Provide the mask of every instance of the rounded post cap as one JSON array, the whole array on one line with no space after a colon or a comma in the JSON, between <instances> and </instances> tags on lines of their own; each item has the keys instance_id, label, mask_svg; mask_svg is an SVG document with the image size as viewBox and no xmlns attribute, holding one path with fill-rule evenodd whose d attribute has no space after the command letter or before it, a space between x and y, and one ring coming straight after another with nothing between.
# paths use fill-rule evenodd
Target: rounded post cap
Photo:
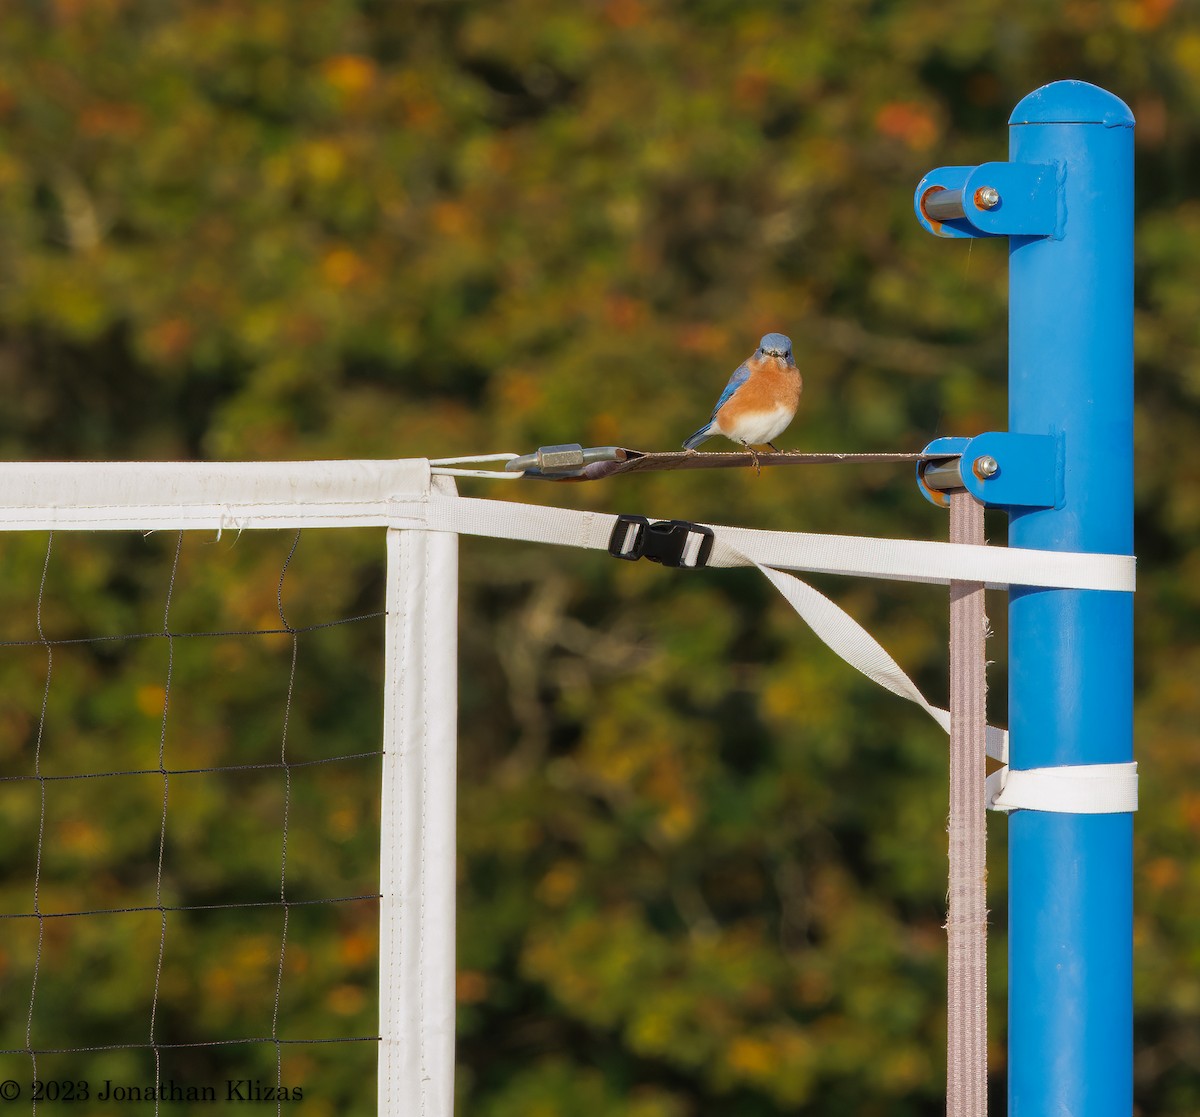
<instances>
[{"instance_id":1,"label":"rounded post cap","mask_svg":"<svg viewBox=\"0 0 1200 1117\"><path fill-rule=\"evenodd\" d=\"M1136 121L1129 107L1117 96L1097 86L1079 80L1059 80L1043 86L1024 97L1015 107L1009 119L1009 125L1075 123L1095 123L1110 127L1133 127Z\"/></svg>"}]
</instances>

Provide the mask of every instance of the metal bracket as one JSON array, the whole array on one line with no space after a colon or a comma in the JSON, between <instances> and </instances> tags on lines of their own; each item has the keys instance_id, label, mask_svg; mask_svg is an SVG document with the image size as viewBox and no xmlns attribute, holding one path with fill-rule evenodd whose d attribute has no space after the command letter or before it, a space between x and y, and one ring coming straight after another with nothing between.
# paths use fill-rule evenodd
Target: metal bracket
<instances>
[{"instance_id":1,"label":"metal bracket","mask_svg":"<svg viewBox=\"0 0 1200 1117\"><path fill-rule=\"evenodd\" d=\"M923 495L933 503L945 507L949 503L945 493L954 489L965 489L987 507L1015 510L1061 507L1064 499L1064 450L1062 439L1051 435L1017 434L1005 432L989 432L970 438L942 438L930 443L923 453L936 456L917 465L918 485Z\"/></svg>"},{"instance_id":2,"label":"metal bracket","mask_svg":"<svg viewBox=\"0 0 1200 1117\"><path fill-rule=\"evenodd\" d=\"M1039 236L1060 237L1062 233L1061 193L1057 169L1053 165L995 162L972 167L953 166L935 169L923 177L915 192L914 203L917 216L922 225L933 234L945 238L970 238L1000 236Z\"/></svg>"}]
</instances>

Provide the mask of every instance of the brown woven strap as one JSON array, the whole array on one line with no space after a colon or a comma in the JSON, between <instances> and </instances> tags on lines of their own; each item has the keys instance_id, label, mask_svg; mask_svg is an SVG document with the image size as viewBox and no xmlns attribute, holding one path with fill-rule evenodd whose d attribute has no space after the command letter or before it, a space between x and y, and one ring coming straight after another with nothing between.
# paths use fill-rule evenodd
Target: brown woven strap
<instances>
[{"instance_id":1,"label":"brown woven strap","mask_svg":"<svg viewBox=\"0 0 1200 1117\"><path fill-rule=\"evenodd\" d=\"M983 583L956 581L950 582L950 769L948 933L948 1000L947 1117L987 1117L987 969L985 757L986 707L985 649L986 627L985 596ZM955 543L984 544L983 506L964 490L950 494L950 541Z\"/></svg>"}]
</instances>

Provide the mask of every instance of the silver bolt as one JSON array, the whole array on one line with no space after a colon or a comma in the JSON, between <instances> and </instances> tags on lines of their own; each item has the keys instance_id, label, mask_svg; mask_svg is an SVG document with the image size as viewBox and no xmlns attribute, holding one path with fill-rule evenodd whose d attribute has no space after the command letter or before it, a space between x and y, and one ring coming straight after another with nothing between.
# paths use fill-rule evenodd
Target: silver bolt
<instances>
[{"instance_id":1,"label":"silver bolt","mask_svg":"<svg viewBox=\"0 0 1200 1117\"><path fill-rule=\"evenodd\" d=\"M974 202L979 209L986 210L990 210L996 207L1000 201L1000 195L997 189L991 186L981 186L975 191L974 198Z\"/></svg>"},{"instance_id":2,"label":"silver bolt","mask_svg":"<svg viewBox=\"0 0 1200 1117\"><path fill-rule=\"evenodd\" d=\"M999 465L995 458L989 455L984 455L975 459L972 468L976 476L982 480L987 480L997 475L999 471Z\"/></svg>"}]
</instances>

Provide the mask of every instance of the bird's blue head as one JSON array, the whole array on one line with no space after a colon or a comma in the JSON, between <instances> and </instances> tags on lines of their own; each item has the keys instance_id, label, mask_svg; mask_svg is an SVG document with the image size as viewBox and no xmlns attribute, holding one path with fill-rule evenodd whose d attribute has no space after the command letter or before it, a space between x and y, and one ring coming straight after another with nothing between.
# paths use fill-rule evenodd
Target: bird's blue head
<instances>
[{"instance_id":1,"label":"bird's blue head","mask_svg":"<svg viewBox=\"0 0 1200 1117\"><path fill-rule=\"evenodd\" d=\"M792 350L792 344L790 338L780 333L773 332L763 336L760 342L759 352L763 357L772 356L782 359L788 363L792 363L793 359Z\"/></svg>"}]
</instances>

